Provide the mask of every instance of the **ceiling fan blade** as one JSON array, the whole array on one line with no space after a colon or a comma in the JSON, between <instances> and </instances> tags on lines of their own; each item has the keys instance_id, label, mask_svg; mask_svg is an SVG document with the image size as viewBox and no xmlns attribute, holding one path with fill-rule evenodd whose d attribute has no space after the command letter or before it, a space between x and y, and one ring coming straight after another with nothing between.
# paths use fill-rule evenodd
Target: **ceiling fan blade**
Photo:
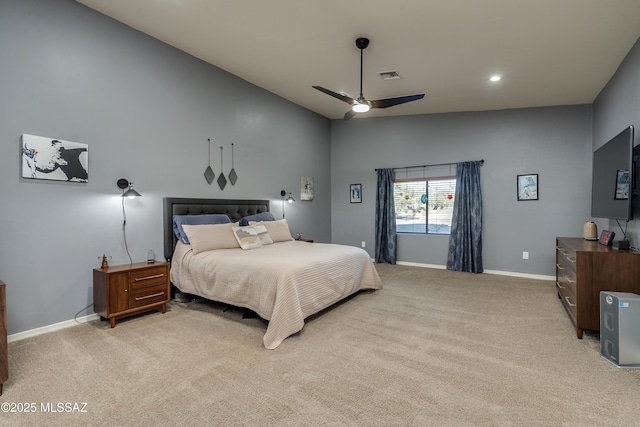
<instances>
[{"instance_id":1,"label":"ceiling fan blade","mask_svg":"<svg viewBox=\"0 0 640 427\"><path fill-rule=\"evenodd\" d=\"M416 95L411 95L399 97L378 100L370 101L372 108L386 108L397 105L417 100L424 98L425 94L418 94Z\"/></svg>"},{"instance_id":2,"label":"ceiling fan blade","mask_svg":"<svg viewBox=\"0 0 640 427\"><path fill-rule=\"evenodd\" d=\"M357 113L351 109L345 113L344 118L345 121L350 119L356 115Z\"/></svg>"},{"instance_id":3,"label":"ceiling fan blade","mask_svg":"<svg viewBox=\"0 0 640 427\"><path fill-rule=\"evenodd\" d=\"M340 94L319 86L312 86L313 88L331 96L332 96L346 103L351 104L355 103L355 100L347 96Z\"/></svg>"}]
</instances>

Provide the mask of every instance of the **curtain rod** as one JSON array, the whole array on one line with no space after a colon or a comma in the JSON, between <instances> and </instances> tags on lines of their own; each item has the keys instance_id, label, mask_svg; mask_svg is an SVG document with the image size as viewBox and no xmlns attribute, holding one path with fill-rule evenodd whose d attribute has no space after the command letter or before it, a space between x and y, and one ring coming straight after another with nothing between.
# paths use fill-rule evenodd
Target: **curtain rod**
<instances>
[{"instance_id":1,"label":"curtain rod","mask_svg":"<svg viewBox=\"0 0 640 427\"><path fill-rule=\"evenodd\" d=\"M431 167L446 166L455 165L460 162L455 162L457 163L442 163L438 164L422 165L411 166L403 167L399 167L391 168L395 170L402 169L409 169L418 168ZM482 160L479 160L480 164L484 164L484 159L480 159ZM378 168L374 169L377 173Z\"/></svg>"}]
</instances>

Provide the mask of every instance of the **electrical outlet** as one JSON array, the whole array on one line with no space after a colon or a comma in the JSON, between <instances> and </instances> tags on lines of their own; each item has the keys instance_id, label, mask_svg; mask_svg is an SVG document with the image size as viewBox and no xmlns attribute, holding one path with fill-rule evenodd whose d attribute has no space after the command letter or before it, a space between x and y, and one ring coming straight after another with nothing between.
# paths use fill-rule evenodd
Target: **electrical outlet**
<instances>
[{"instance_id":1,"label":"electrical outlet","mask_svg":"<svg viewBox=\"0 0 640 427\"><path fill-rule=\"evenodd\" d=\"M366 244L366 242L364 241L362 241L361 246L363 248L365 248Z\"/></svg>"},{"instance_id":2,"label":"electrical outlet","mask_svg":"<svg viewBox=\"0 0 640 427\"><path fill-rule=\"evenodd\" d=\"M522 257L524 260L528 260L529 258L529 252L525 251L522 253Z\"/></svg>"}]
</instances>

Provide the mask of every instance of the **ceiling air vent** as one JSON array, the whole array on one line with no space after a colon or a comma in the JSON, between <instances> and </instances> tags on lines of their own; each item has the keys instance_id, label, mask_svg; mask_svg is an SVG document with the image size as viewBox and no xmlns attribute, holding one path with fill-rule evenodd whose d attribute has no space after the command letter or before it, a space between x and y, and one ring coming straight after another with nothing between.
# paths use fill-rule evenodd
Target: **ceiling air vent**
<instances>
[{"instance_id":1,"label":"ceiling air vent","mask_svg":"<svg viewBox=\"0 0 640 427\"><path fill-rule=\"evenodd\" d=\"M383 78L381 79L385 80L401 79L401 77L397 71L393 70L389 71L385 71L377 73Z\"/></svg>"}]
</instances>

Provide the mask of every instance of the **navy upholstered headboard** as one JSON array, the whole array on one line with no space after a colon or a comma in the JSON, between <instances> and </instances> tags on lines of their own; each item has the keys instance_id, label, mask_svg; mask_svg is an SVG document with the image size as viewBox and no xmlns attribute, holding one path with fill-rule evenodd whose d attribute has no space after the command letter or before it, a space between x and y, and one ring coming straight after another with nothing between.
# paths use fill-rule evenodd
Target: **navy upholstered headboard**
<instances>
[{"instance_id":1,"label":"navy upholstered headboard","mask_svg":"<svg viewBox=\"0 0 640 427\"><path fill-rule=\"evenodd\" d=\"M178 241L173 231L173 215L223 214L228 215L232 222L236 222L245 216L269 211L269 200L250 200L216 199L182 198L166 197L163 200L164 254L165 260L170 261L175 247Z\"/></svg>"}]
</instances>

